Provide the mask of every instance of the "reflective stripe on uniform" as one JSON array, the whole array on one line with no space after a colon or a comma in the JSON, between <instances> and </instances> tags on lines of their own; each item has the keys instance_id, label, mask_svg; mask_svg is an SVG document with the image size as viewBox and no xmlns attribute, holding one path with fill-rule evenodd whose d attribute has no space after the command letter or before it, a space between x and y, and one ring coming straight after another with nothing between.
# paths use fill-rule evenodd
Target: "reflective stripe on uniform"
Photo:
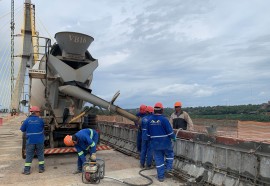
<instances>
[{"instance_id":1,"label":"reflective stripe on uniform","mask_svg":"<svg viewBox=\"0 0 270 186\"><path fill-rule=\"evenodd\" d=\"M92 129L88 129L90 130L90 137L92 140L93 136L93 130Z\"/></svg>"},{"instance_id":2,"label":"reflective stripe on uniform","mask_svg":"<svg viewBox=\"0 0 270 186\"><path fill-rule=\"evenodd\" d=\"M161 135L157 136L151 136L151 138L158 138L167 137L169 135Z\"/></svg>"},{"instance_id":3,"label":"reflective stripe on uniform","mask_svg":"<svg viewBox=\"0 0 270 186\"><path fill-rule=\"evenodd\" d=\"M82 151L78 153L79 156L83 155L84 152Z\"/></svg>"},{"instance_id":4,"label":"reflective stripe on uniform","mask_svg":"<svg viewBox=\"0 0 270 186\"><path fill-rule=\"evenodd\" d=\"M30 135L43 134L44 132L44 130L40 131L42 132L34 133L28 133L25 135Z\"/></svg>"},{"instance_id":5,"label":"reflective stripe on uniform","mask_svg":"<svg viewBox=\"0 0 270 186\"><path fill-rule=\"evenodd\" d=\"M90 139L94 138L93 137L93 130L92 129L88 129L90 130ZM90 149L88 148L95 146L95 142L94 142L85 149L88 150Z\"/></svg>"},{"instance_id":6,"label":"reflective stripe on uniform","mask_svg":"<svg viewBox=\"0 0 270 186\"><path fill-rule=\"evenodd\" d=\"M164 164L157 166L155 167L158 168L164 166Z\"/></svg>"},{"instance_id":7,"label":"reflective stripe on uniform","mask_svg":"<svg viewBox=\"0 0 270 186\"><path fill-rule=\"evenodd\" d=\"M31 166L31 163L25 163L25 166Z\"/></svg>"},{"instance_id":8,"label":"reflective stripe on uniform","mask_svg":"<svg viewBox=\"0 0 270 186\"><path fill-rule=\"evenodd\" d=\"M95 146L95 142L94 142L89 146L94 147Z\"/></svg>"},{"instance_id":9,"label":"reflective stripe on uniform","mask_svg":"<svg viewBox=\"0 0 270 186\"><path fill-rule=\"evenodd\" d=\"M44 164L44 161L40 161L39 164L40 165Z\"/></svg>"}]
</instances>

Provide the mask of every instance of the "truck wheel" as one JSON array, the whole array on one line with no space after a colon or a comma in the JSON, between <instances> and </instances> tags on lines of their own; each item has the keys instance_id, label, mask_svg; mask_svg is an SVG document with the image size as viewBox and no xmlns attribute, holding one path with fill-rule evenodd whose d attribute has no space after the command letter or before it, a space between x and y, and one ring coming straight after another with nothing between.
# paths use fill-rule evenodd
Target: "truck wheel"
<instances>
[{"instance_id":1,"label":"truck wheel","mask_svg":"<svg viewBox=\"0 0 270 186\"><path fill-rule=\"evenodd\" d=\"M22 136L22 158L25 159L26 157L26 133L24 132Z\"/></svg>"}]
</instances>

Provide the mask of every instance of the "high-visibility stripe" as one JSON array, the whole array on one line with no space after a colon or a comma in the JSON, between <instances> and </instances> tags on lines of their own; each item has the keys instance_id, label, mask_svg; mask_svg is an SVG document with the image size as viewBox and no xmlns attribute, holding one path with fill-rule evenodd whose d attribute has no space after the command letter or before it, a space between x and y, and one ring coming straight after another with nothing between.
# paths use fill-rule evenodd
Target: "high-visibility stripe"
<instances>
[{"instance_id":1,"label":"high-visibility stripe","mask_svg":"<svg viewBox=\"0 0 270 186\"><path fill-rule=\"evenodd\" d=\"M65 153L76 152L76 149L73 147L69 147L67 148L56 148L44 149L44 154L50 154ZM106 145L99 145L95 144L97 145L96 148L97 152L99 150L109 150L112 148ZM90 145L89 148L91 147Z\"/></svg>"},{"instance_id":2,"label":"high-visibility stripe","mask_svg":"<svg viewBox=\"0 0 270 186\"><path fill-rule=\"evenodd\" d=\"M31 163L25 163L25 166L31 166Z\"/></svg>"},{"instance_id":3,"label":"high-visibility stripe","mask_svg":"<svg viewBox=\"0 0 270 186\"><path fill-rule=\"evenodd\" d=\"M86 148L86 151L87 149L88 151L91 146L90 145Z\"/></svg>"},{"instance_id":4,"label":"high-visibility stripe","mask_svg":"<svg viewBox=\"0 0 270 186\"><path fill-rule=\"evenodd\" d=\"M94 142L89 146L94 147L95 146L95 142Z\"/></svg>"},{"instance_id":5,"label":"high-visibility stripe","mask_svg":"<svg viewBox=\"0 0 270 186\"><path fill-rule=\"evenodd\" d=\"M90 130L90 137L92 140L93 136L93 130L92 129L88 129Z\"/></svg>"},{"instance_id":6,"label":"high-visibility stripe","mask_svg":"<svg viewBox=\"0 0 270 186\"><path fill-rule=\"evenodd\" d=\"M165 158L168 160L173 160L175 158Z\"/></svg>"},{"instance_id":7,"label":"high-visibility stripe","mask_svg":"<svg viewBox=\"0 0 270 186\"><path fill-rule=\"evenodd\" d=\"M158 168L164 166L164 164L157 166L155 167Z\"/></svg>"},{"instance_id":8,"label":"high-visibility stripe","mask_svg":"<svg viewBox=\"0 0 270 186\"><path fill-rule=\"evenodd\" d=\"M39 164L40 165L44 164L44 161L40 161Z\"/></svg>"},{"instance_id":9,"label":"high-visibility stripe","mask_svg":"<svg viewBox=\"0 0 270 186\"><path fill-rule=\"evenodd\" d=\"M158 136L152 136L149 138L158 138L167 137L169 135L162 135Z\"/></svg>"},{"instance_id":10,"label":"high-visibility stripe","mask_svg":"<svg viewBox=\"0 0 270 186\"><path fill-rule=\"evenodd\" d=\"M84 152L82 151L78 153L79 156L83 155Z\"/></svg>"},{"instance_id":11,"label":"high-visibility stripe","mask_svg":"<svg viewBox=\"0 0 270 186\"><path fill-rule=\"evenodd\" d=\"M30 135L43 134L44 132L44 130L40 131L42 132L34 133L26 133L26 135Z\"/></svg>"}]
</instances>

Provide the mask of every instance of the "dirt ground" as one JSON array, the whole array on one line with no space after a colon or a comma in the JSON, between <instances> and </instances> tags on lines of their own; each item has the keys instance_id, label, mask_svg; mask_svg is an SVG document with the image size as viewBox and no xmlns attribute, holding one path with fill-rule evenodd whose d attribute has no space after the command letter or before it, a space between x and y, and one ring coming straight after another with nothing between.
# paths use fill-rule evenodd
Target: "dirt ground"
<instances>
[{"instance_id":1,"label":"dirt ground","mask_svg":"<svg viewBox=\"0 0 270 186\"><path fill-rule=\"evenodd\" d=\"M33 159L32 167L30 176L21 174L24 165L24 161L21 157L21 133L19 129L21 121L24 117L16 117L4 122L4 123L0 128L0 185L33 186L39 185L46 186L56 185L62 186L60 185L76 186L85 185L81 179L81 174L73 175L72 173L76 168L77 155L75 153L67 154L50 155L45 157L45 161L46 171L43 173L38 173L38 164L37 159ZM138 173L140 169L139 166L139 160L133 157L127 156L115 150L106 150L102 151L98 151L97 154L98 158L105 160L105 176L111 177L128 182L138 184L145 184L149 182L146 179L141 177ZM177 186L185 184L182 181L167 177L163 183L157 181L155 177L156 175L156 169L143 171L143 174L148 175L152 178L154 182L152 185ZM120 182L105 177L98 185L111 186L126 185Z\"/></svg>"}]
</instances>

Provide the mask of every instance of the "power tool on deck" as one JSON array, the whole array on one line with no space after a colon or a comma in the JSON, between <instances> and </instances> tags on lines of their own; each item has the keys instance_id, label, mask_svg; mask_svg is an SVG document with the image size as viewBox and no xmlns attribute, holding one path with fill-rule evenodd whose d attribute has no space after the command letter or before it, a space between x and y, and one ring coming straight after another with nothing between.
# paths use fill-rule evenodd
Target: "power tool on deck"
<instances>
[{"instance_id":1,"label":"power tool on deck","mask_svg":"<svg viewBox=\"0 0 270 186\"><path fill-rule=\"evenodd\" d=\"M97 184L101 181L99 180L104 178L105 170L105 164L104 160L100 159L95 160L97 161L93 161L89 160L87 161L83 164L82 175L82 182L88 184Z\"/></svg>"}]
</instances>

